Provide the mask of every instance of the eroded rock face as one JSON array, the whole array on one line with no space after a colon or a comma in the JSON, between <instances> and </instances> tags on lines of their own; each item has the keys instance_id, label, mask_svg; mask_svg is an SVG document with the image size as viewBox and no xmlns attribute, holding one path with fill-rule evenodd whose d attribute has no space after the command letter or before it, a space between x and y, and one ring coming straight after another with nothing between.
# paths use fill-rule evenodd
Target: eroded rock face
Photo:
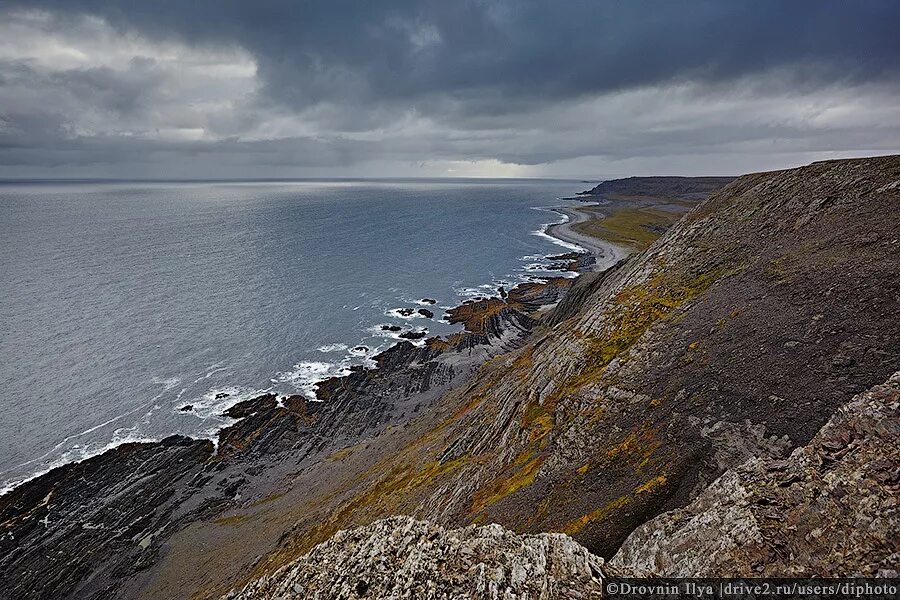
<instances>
[{"instance_id":1,"label":"eroded rock face","mask_svg":"<svg viewBox=\"0 0 900 600\"><path fill-rule=\"evenodd\" d=\"M230 600L264 600L293 597L321 600L336 600L366 598L385 598L425 600L478 598L483 599L524 600L579 599L600 598L602 561L564 534L517 535L497 525L448 530L433 524L404 517L396 517L375 522L368 526L341 532L291 564L226 596Z\"/></svg>"},{"instance_id":2,"label":"eroded rock face","mask_svg":"<svg viewBox=\"0 0 900 600\"><path fill-rule=\"evenodd\" d=\"M859 395L836 413L807 446L797 449L784 461L754 459L734 470L728 471L686 508L663 514L634 531L611 561L611 567L646 575L669 577L710 576L896 576L900 552L900 371L886 383Z\"/></svg>"}]
</instances>

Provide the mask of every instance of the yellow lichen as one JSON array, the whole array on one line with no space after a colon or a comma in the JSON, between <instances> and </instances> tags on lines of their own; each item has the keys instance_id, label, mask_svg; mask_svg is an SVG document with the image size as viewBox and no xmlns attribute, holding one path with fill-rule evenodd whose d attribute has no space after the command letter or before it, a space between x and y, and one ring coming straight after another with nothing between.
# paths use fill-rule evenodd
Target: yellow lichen
<instances>
[{"instance_id":1,"label":"yellow lichen","mask_svg":"<svg viewBox=\"0 0 900 600\"><path fill-rule=\"evenodd\" d=\"M638 494L648 493L653 491L662 486L667 482L667 477L664 475L658 475L635 489L635 493Z\"/></svg>"},{"instance_id":2,"label":"yellow lichen","mask_svg":"<svg viewBox=\"0 0 900 600\"><path fill-rule=\"evenodd\" d=\"M613 512L622 508L629 503L629 499L627 496L621 496L607 504L566 524L560 531L569 535L574 535L580 531L591 522L599 521L603 519Z\"/></svg>"},{"instance_id":3,"label":"yellow lichen","mask_svg":"<svg viewBox=\"0 0 900 600\"><path fill-rule=\"evenodd\" d=\"M474 496L471 510L474 514L480 512L488 506L523 488L532 484L535 480L537 472L545 457L543 456L532 457L530 451L524 451L509 469L510 473L499 477L493 481L491 485L481 488Z\"/></svg>"}]
</instances>

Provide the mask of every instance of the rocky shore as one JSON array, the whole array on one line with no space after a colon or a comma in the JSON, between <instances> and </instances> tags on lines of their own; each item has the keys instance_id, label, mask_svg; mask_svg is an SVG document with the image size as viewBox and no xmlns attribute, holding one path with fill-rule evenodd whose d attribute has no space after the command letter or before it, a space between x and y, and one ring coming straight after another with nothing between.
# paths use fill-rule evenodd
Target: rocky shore
<instances>
[{"instance_id":1,"label":"rocky shore","mask_svg":"<svg viewBox=\"0 0 900 600\"><path fill-rule=\"evenodd\" d=\"M319 385L317 402L264 395L229 409L236 422L219 433L218 444L175 437L157 443L125 445L83 462L58 468L0 497L0 598L273 598L284 592L322 598L376 597L383 593L435 598L489 592L500 597L590 597L605 574L887 574L898 551L897 371L900 366L900 239L892 216L900 204L900 156L817 163L799 169L742 176L709 196L647 249L602 271L530 283L455 307L447 317L465 329L449 337L399 343L376 357L377 368L362 368ZM551 260L585 270L588 258L561 254Z\"/></svg>"},{"instance_id":2,"label":"rocky shore","mask_svg":"<svg viewBox=\"0 0 900 600\"><path fill-rule=\"evenodd\" d=\"M343 450L406 423L448 389L463 382L481 363L496 355L517 347L538 321L542 310L559 302L574 279L555 276L498 291L498 296L464 303L448 312L449 322L463 324L464 330L447 338L431 337L420 347L403 340L374 357L374 368L355 367L349 375L327 379L319 384L315 403L300 395L283 397L268 393L232 406L223 415L238 421L220 431L216 443L176 436L154 443L125 444L82 462L64 465L30 481L0 497L0 598L129 596L127 582L155 563L169 536L197 521L217 522L217 516L230 509L262 501L289 484L291 477ZM572 252L552 257L561 269L577 272L591 271L595 258L589 253Z\"/></svg>"}]
</instances>

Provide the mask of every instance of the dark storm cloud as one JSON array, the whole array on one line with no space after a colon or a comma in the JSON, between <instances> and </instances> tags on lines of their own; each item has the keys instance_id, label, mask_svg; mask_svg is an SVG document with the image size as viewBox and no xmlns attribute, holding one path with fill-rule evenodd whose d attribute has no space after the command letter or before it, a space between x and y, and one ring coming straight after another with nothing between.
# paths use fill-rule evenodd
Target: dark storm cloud
<instances>
[{"instance_id":1,"label":"dark storm cloud","mask_svg":"<svg viewBox=\"0 0 900 600\"><path fill-rule=\"evenodd\" d=\"M113 164L124 161L177 161L179 153L200 164L201 154L249 165L342 166L373 160L495 160L533 165L597 156L618 160L665 153L720 152L725 148L760 150L766 140L806 152L849 149L896 149L900 144L894 124L877 128L853 111L890 111L899 88L900 3L890 0L648 2L552 1L417 1L157 0L153 2L102 0L30 0L0 3L0 16L38 11L48 16L47 31L79 30L88 16L123 36L199 49L238 48L254 61L258 85L226 107L199 107L195 93L151 58L135 55L125 67L81 66L49 72L32 66L26 58L0 63L0 165ZM205 140L145 139L168 125L178 132L204 131ZM744 111L730 121L688 110L693 103ZM770 103L766 119L747 116L748 106L777 97L782 105ZM839 117L812 113L837 96L843 99ZM633 93L651 117L614 96ZM793 112L803 96L810 108L799 116ZM867 102L855 107L854 95L864 95ZM666 101L680 85L689 89Z\"/></svg>"},{"instance_id":2,"label":"dark storm cloud","mask_svg":"<svg viewBox=\"0 0 900 600\"><path fill-rule=\"evenodd\" d=\"M480 95L472 107L479 111L500 111L508 98L546 99L604 92L680 79L715 82L785 66L800 67L795 74L798 84L815 85L837 80L851 82L898 76L900 4L892 0L741 1L676 2L522 1L396 1L342 0L323 2L220 0L159 0L152 2L97 0L27 0L21 7L47 9L65 15L98 15L118 27L165 39L176 37L192 43L238 43L257 59L271 96L299 107L318 102L352 103L390 100L407 102L436 93L460 97Z\"/></svg>"}]
</instances>

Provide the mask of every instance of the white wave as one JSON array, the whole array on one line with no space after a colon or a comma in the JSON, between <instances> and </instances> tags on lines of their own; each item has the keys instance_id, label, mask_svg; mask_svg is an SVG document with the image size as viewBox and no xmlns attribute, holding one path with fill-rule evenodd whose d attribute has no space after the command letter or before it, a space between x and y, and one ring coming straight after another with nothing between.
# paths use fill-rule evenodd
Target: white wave
<instances>
[{"instance_id":1,"label":"white wave","mask_svg":"<svg viewBox=\"0 0 900 600\"><path fill-rule=\"evenodd\" d=\"M583 252L587 252L587 249L579 245L562 240L548 234L547 232L550 227L556 225L561 225L567 223L569 219L568 215L561 213L550 207L531 207L535 210L547 212L553 212L559 215L560 219L554 222L546 223L542 225L537 229L531 232L532 235L546 239L554 244L574 251Z\"/></svg>"},{"instance_id":2,"label":"white wave","mask_svg":"<svg viewBox=\"0 0 900 600\"><path fill-rule=\"evenodd\" d=\"M158 440L152 438L137 436L114 436L112 440L102 444L90 443L82 445L76 444L51 461L47 462L39 469L26 475L4 481L0 490L0 496L31 480L41 476L58 467L75 462L80 462L99 455L122 444L139 442L150 443ZM41 459L37 459L27 464L31 464Z\"/></svg>"},{"instance_id":3,"label":"white wave","mask_svg":"<svg viewBox=\"0 0 900 600\"><path fill-rule=\"evenodd\" d=\"M350 374L349 365L315 361L303 361L293 366L291 371L280 372L271 380L273 384L288 384L308 398L315 399L316 384L330 377Z\"/></svg>"},{"instance_id":4,"label":"white wave","mask_svg":"<svg viewBox=\"0 0 900 600\"><path fill-rule=\"evenodd\" d=\"M397 331L382 330L382 325L392 325L386 323L372 326L365 330L372 336L376 337L393 339L398 340L403 339L398 336L405 330L401 329Z\"/></svg>"},{"instance_id":5,"label":"white wave","mask_svg":"<svg viewBox=\"0 0 900 600\"><path fill-rule=\"evenodd\" d=\"M50 450L43 454L33 459L15 465L7 470L6 472L12 471L41 461L47 459L52 455L63 448L70 441L90 434L137 412L146 408L147 404L143 404L82 431L65 437ZM177 378L170 378L166 379L154 378L151 382L164 385L164 389L150 400L151 405L163 395L167 391L176 386L181 381ZM71 448L79 448L80 444L74 444ZM26 481L38 475L26 477ZM40 474L46 473L48 469Z\"/></svg>"},{"instance_id":6,"label":"white wave","mask_svg":"<svg viewBox=\"0 0 900 600\"><path fill-rule=\"evenodd\" d=\"M327 344L319 347L317 351L324 353L329 353L333 352L346 351L348 348L347 344L337 343Z\"/></svg>"},{"instance_id":7,"label":"white wave","mask_svg":"<svg viewBox=\"0 0 900 600\"><path fill-rule=\"evenodd\" d=\"M192 406L194 410L183 413L205 420L212 418L218 420L223 419L222 414L230 408L240 402L254 398L271 391L271 387L266 389L252 388L243 388L235 386L227 386L208 389L200 398L185 403ZM180 406L174 409L179 410Z\"/></svg>"},{"instance_id":8,"label":"white wave","mask_svg":"<svg viewBox=\"0 0 900 600\"><path fill-rule=\"evenodd\" d=\"M419 313L416 309L406 308L392 308L385 310L384 314L387 316L406 320L410 320L420 318L426 318L425 316ZM404 312L413 311L409 314L405 314L400 311L406 311Z\"/></svg>"}]
</instances>

